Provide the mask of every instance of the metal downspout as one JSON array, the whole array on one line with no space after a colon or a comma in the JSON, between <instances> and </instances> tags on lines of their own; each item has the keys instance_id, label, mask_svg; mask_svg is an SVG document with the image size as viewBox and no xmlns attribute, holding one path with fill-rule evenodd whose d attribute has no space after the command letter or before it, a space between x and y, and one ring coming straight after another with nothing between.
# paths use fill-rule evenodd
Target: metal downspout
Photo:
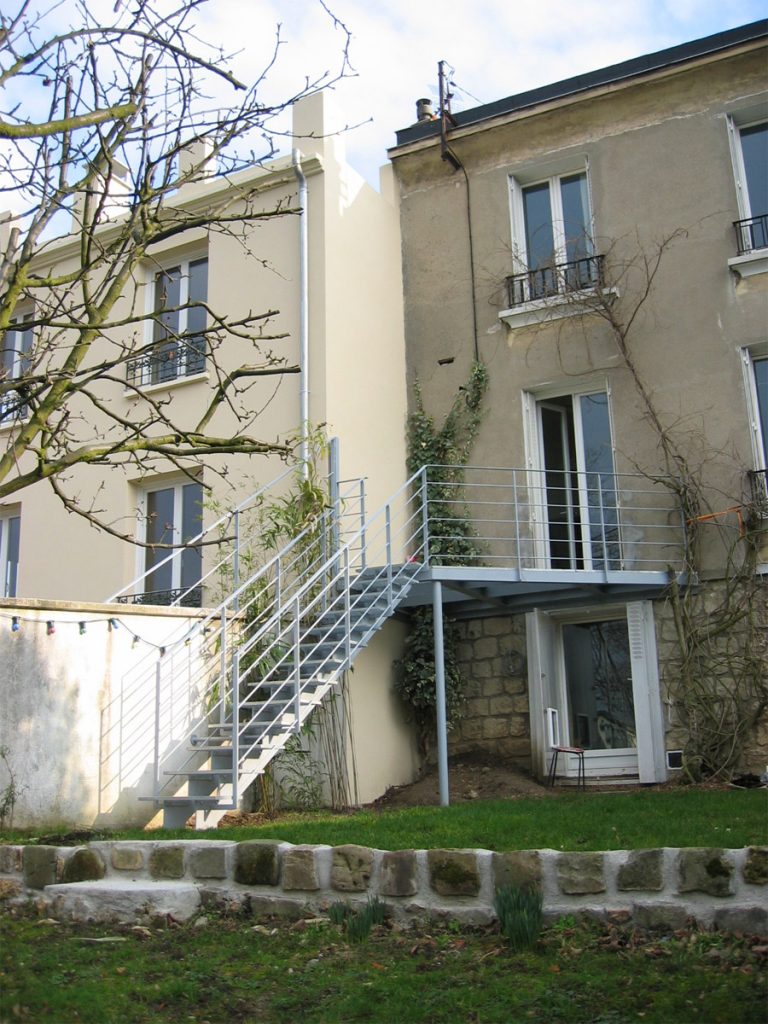
<instances>
[{"instance_id":1,"label":"metal downspout","mask_svg":"<svg viewBox=\"0 0 768 1024\"><path fill-rule=\"evenodd\" d=\"M292 152L293 167L299 186L298 198L300 210L299 215L299 253L300 271L299 346L300 387L300 455L302 476L307 479L309 475L309 357L308 330L308 223L307 212L308 196L307 181L302 169L299 149L294 148Z\"/></svg>"}]
</instances>

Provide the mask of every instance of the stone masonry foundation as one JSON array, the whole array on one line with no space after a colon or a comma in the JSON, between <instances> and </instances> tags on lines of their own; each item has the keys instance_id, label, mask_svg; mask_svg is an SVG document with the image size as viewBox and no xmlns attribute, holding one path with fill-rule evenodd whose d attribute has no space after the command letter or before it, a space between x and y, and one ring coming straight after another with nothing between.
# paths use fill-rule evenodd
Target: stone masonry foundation
<instances>
[{"instance_id":1,"label":"stone masonry foundation","mask_svg":"<svg viewBox=\"0 0 768 1024\"><path fill-rule=\"evenodd\" d=\"M95 842L86 847L0 846L0 899L13 902L34 901L40 910L62 919L142 921L168 914L183 922L208 906L247 907L256 915L297 917L326 912L333 902L365 903L371 896L381 899L395 918L456 919L469 926L493 922L496 889L509 885L532 885L542 891L545 914L549 919L568 914L619 914L643 927L677 929L691 920L703 927L768 935L768 846L742 849L664 849L579 853L544 850L500 853L484 850L417 850L383 851L360 846L300 846L261 840L241 842L196 840L159 842L147 841Z\"/></svg>"}]
</instances>

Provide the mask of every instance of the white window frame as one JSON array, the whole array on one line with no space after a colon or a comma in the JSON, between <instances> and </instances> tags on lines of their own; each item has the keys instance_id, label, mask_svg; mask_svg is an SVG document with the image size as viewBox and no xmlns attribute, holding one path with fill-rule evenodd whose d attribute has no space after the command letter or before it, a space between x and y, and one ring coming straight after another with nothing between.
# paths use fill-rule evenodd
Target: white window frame
<instances>
[{"instance_id":1,"label":"white window frame","mask_svg":"<svg viewBox=\"0 0 768 1024\"><path fill-rule=\"evenodd\" d=\"M0 597L7 598L17 597L17 587L14 588L13 593L10 592L10 564L8 551L9 541L10 525L12 521L19 520L19 548L20 546L20 537L21 517L20 510L0 510ZM17 584L18 582L18 568L20 564L20 549L19 557L16 563L17 571Z\"/></svg>"},{"instance_id":2,"label":"white window frame","mask_svg":"<svg viewBox=\"0 0 768 1024\"><path fill-rule=\"evenodd\" d=\"M207 343L202 369L191 373L186 373L186 352L184 352L184 371L179 361L175 375L163 380L153 380L153 365L151 361L154 347L164 343L154 341L155 323L154 315L158 312L155 299L157 278L162 274L167 274L179 269L180 276L179 291L178 334L183 335L187 329L190 271L190 265L205 260L207 264L207 275L210 270L209 253L205 250L196 250L181 257L172 256L148 267L145 283L145 307L146 319L144 335L144 351L140 358L142 363L140 373L135 376L131 383L145 390L156 388L165 389L184 383L207 378L207 362L208 358ZM208 301L210 281L208 277L205 301ZM129 378L131 362L129 361Z\"/></svg>"},{"instance_id":3,"label":"white window frame","mask_svg":"<svg viewBox=\"0 0 768 1024\"><path fill-rule=\"evenodd\" d=\"M527 468L531 471L529 477L529 494L542 493L545 469L544 446L541 426L540 405L548 400L568 396L578 398L595 394L606 394L611 442L611 451L615 474L617 456L615 423L610 381L601 375L595 375L575 383L563 381L536 389L522 391L525 454ZM532 514L536 566L548 567L550 562L548 526L543 511L546 503L544 499L533 503ZM577 468L581 475L584 470L583 437L580 406L574 402L574 425ZM589 531L589 521L586 516L582 522L579 540L583 550L585 569L590 569L592 561ZM579 499L582 510L588 503L580 486Z\"/></svg>"},{"instance_id":4,"label":"white window frame","mask_svg":"<svg viewBox=\"0 0 768 1024\"><path fill-rule=\"evenodd\" d=\"M768 211L752 211L748 192L741 137L741 132L745 129L768 123L768 109L753 109L741 115L732 114L727 116L728 134L733 168L739 220L746 220ZM730 258L728 264L732 271L740 277L744 278L768 272L768 248L764 247Z\"/></svg>"},{"instance_id":5,"label":"white window frame","mask_svg":"<svg viewBox=\"0 0 768 1024\"><path fill-rule=\"evenodd\" d=\"M667 776L664 721L652 601L636 601L550 612L539 608L526 615L532 758L533 767L540 777L546 777L552 753L552 718L558 719L557 739L561 744L571 741L567 719L568 698L566 690L562 627L566 623L626 619L630 650L637 745L634 751L585 751L585 770L589 777L637 772L640 783L664 782ZM577 778L578 764L575 756L567 755L562 764L562 774Z\"/></svg>"},{"instance_id":6,"label":"white window frame","mask_svg":"<svg viewBox=\"0 0 768 1024\"><path fill-rule=\"evenodd\" d=\"M34 318L34 311L25 311L14 316L5 334L14 333L22 337L29 333L30 337L29 350L24 350L23 343L21 348L14 347L10 372L9 380L15 380L21 376L22 364L23 360L30 357L34 343L33 327L22 327ZM16 391L4 393L0 401L0 429L11 426L27 418L28 412L26 405L15 415L11 415L5 412L6 403L10 400L15 401Z\"/></svg>"},{"instance_id":7,"label":"white window frame","mask_svg":"<svg viewBox=\"0 0 768 1024\"><path fill-rule=\"evenodd\" d=\"M560 184L562 179L585 174L589 221L589 241L594 249L594 226L592 196L588 163L586 162L559 173L535 177L510 175L509 180L511 215L513 239L513 258L516 266L515 273L527 271L529 267L525 235L525 220L523 200L523 194L526 189L539 185L547 184L549 189L555 261L559 263L564 262L566 257L566 240L564 230L564 219Z\"/></svg>"},{"instance_id":8,"label":"white window frame","mask_svg":"<svg viewBox=\"0 0 768 1024\"><path fill-rule=\"evenodd\" d=\"M754 365L756 361L768 360L768 342L764 345L741 349L741 355L747 404L748 421L750 428L750 435L755 469L768 469L768 439L763 439L760 424L756 377Z\"/></svg>"},{"instance_id":9,"label":"white window frame","mask_svg":"<svg viewBox=\"0 0 768 1024\"><path fill-rule=\"evenodd\" d=\"M176 478L170 479L159 479L143 483L138 496L138 508L137 539L140 544L136 551L136 576L138 593L146 593L148 577L159 567L157 565L147 570L146 559L148 550L146 546L147 539L148 505L150 493L173 489L173 525L172 530L174 538L183 537L183 488L190 484L197 483L203 489L202 479ZM171 556L171 582L170 591L181 591L182 550L173 552L169 551L158 560L163 563L167 556ZM203 511L201 507L200 522L200 533L203 529Z\"/></svg>"}]
</instances>

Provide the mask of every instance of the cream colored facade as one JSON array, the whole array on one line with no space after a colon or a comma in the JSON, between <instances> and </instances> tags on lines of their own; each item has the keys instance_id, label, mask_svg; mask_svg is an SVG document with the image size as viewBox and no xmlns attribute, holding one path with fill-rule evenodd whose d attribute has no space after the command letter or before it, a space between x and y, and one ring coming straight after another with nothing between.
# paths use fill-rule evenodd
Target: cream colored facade
<instances>
[{"instance_id":1,"label":"cream colored facade","mask_svg":"<svg viewBox=\"0 0 768 1024\"><path fill-rule=\"evenodd\" d=\"M399 229L390 168L383 168L380 194L344 162L342 137L325 134L325 96L320 92L297 103L294 109L294 143L306 182L308 361L306 377L309 423L340 439L342 476L369 477L368 507L376 507L404 481L404 354ZM240 238L227 232L190 233L179 242L158 246L133 295L126 295L114 315L151 308L152 283L157 269L208 256L208 304L233 319L257 312L274 311L264 332L285 337L264 345L292 366L299 362L301 292L299 216L295 214L253 223ZM77 516L67 514L47 484L37 484L0 505L0 517L21 517L16 597L100 601L122 588L143 571L142 552L92 528ZM156 464L152 469L91 467L72 471L66 488L85 509L94 501L104 520L131 534L145 489L184 480L176 468ZM213 206L258 186L264 211L298 204L298 181L294 158L287 156L228 178L183 186L176 199L189 210L198 205ZM249 410L259 410L252 434L270 443L299 435L301 375L263 378L248 394ZM231 507L284 469L278 459L220 456L202 468L202 480L219 508ZM203 372L145 388L150 398L171 401L177 421L192 425L216 382L210 365ZM247 343L231 336L216 354L223 371L255 361ZM104 400L127 419L142 401L117 384L104 385ZM225 405L217 412L209 430L220 437L238 432L238 422ZM47 248L46 261L64 269L76 241L65 238ZM105 426L95 421L89 406L82 439L97 438ZM0 446L12 428L0 428ZM228 469L224 481L211 470Z\"/></svg>"},{"instance_id":2,"label":"cream colored facade","mask_svg":"<svg viewBox=\"0 0 768 1024\"><path fill-rule=\"evenodd\" d=\"M471 459L472 464L554 474L556 442L569 472L587 474L590 456L602 450L616 473L668 474L640 383L664 428L672 433L696 474L713 517L703 526L702 581L712 586L712 604L726 569L723 550L738 541L741 517L756 518L748 471L764 471L768 400L755 377L768 353L768 243L764 208L749 208L745 131L768 124L765 22L458 114L446 124L441 147L441 120L426 120L401 131L391 153L400 192L408 379L419 379L427 410L440 419L467 381L473 360L480 358L490 373L484 418ZM569 708L579 670L578 629L627 619L629 638L642 653L643 696L652 692L647 781L660 781L677 762L664 754L684 744L666 665L676 642L664 589L625 597L575 589L570 599L506 600L491 608L453 595L453 608L463 621L460 656L471 683L469 717L476 719L451 740L456 751L485 746L546 773L556 710L559 740L589 748L595 748L594 710ZM744 767L764 767L768 730L763 722ZM600 408L605 443L591 443L588 437L588 403ZM752 251L739 255L733 222L750 220ZM522 707L517 675L504 664L526 664L528 706ZM768 533L757 528L758 563L768 563ZM766 591L758 587L755 610L765 625ZM629 329L624 352L609 317ZM603 774L637 774L637 759L629 770L616 763ZM527 642L513 615L528 611ZM630 730L622 746L643 746ZM483 614L493 627L472 621Z\"/></svg>"}]
</instances>

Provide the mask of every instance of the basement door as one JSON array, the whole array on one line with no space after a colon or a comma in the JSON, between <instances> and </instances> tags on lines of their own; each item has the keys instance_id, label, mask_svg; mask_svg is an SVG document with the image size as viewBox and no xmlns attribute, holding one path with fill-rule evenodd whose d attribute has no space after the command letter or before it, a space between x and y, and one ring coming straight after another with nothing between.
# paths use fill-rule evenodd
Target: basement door
<instances>
[{"instance_id":1,"label":"basement door","mask_svg":"<svg viewBox=\"0 0 768 1024\"><path fill-rule=\"evenodd\" d=\"M586 775L593 777L637 777L641 783L661 781L666 777L662 718L651 602L632 602L625 606L558 613L535 612L528 614L529 683L531 711L531 737L534 767L540 776L546 775L555 745L583 747ZM561 756L557 773L576 777L577 759L570 755L564 764Z\"/></svg>"}]
</instances>

